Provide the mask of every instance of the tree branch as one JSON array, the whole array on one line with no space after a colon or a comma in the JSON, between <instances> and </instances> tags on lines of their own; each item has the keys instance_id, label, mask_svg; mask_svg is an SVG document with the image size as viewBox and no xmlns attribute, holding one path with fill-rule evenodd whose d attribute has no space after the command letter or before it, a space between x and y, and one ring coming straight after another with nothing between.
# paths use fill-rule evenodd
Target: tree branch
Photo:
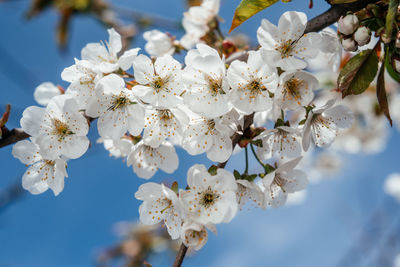
<instances>
[{"instance_id":1,"label":"tree branch","mask_svg":"<svg viewBox=\"0 0 400 267\"><path fill-rule=\"evenodd\" d=\"M174 263L173 266L174 267L180 267L183 261L185 256L188 249L188 247L187 247L182 243L180 247Z\"/></svg>"},{"instance_id":2,"label":"tree branch","mask_svg":"<svg viewBox=\"0 0 400 267\"><path fill-rule=\"evenodd\" d=\"M25 139L29 137L29 135L19 128L16 128L10 131L4 127L3 126L2 133L3 131L2 137L0 140L0 148L4 147L8 145L12 144Z\"/></svg>"},{"instance_id":3,"label":"tree branch","mask_svg":"<svg viewBox=\"0 0 400 267\"><path fill-rule=\"evenodd\" d=\"M329 9L325 12L309 21L305 30L305 33L311 32L315 32L319 31L336 22L341 16L345 15L348 11L355 12L360 10L364 8L369 4L378 2L380 0L361 0L355 3L347 4L342 4L334 5Z\"/></svg>"}]
</instances>

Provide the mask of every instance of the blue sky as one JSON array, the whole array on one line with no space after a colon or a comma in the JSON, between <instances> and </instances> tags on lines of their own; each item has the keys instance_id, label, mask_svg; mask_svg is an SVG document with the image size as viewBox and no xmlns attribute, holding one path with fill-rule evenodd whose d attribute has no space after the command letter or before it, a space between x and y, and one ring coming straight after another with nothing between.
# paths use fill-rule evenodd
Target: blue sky
<instances>
[{"instance_id":1,"label":"blue sky","mask_svg":"<svg viewBox=\"0 0 400 267\"><path fill-rule=\"evenodd\" d=\"M383 210L382 219L388 227L395 223L399 215L397 204L382 192L382 183L390 172L400 172L398 152L400 145L398 132L392 129L386 151L375 156L344 155L346 164L342 172L334 178L310 185L305 203L299 206L291 206L276 210L259 211L255 210L243 211L229 224L218 226L218 237L211 234L207 245L192 257L185 259L186 266L303 266L335 266L348 251L375 210ZM50 191L38 196L27 194L0 213L0 266L91 266L96 256L103 248L115 243L118 239L112 231L112 226L119 221L134 221L138 219L138 202L133 196L139 185L145 181L138 178L122 161L110 158L100 145L93 143L92 147L82 158L70 162L64 191L56 198ZM54 12L48 12L30 21L26 21L23 16L28 7L28 0L0 3L0 34L2 41L0 45L0 112L6 102L13 105L9 128L18 127L23 108L34 104L33 89L44 80L65 85L59 76L62 70L73 63L73 57L80 57L80 49L87 43L107 39L106 29L89 17L82 16L74 19L71 25L71 37L68 50L61 54L54 43L54 30L58 18ZM280 3L256 16L238 29L254 37L261 18L267 18L276 23L283 10L304 10L311 18L328 8L324 1L316 1L314 9L307 10L307 1L298 1L288 4ZM181 0L159 1L154 0L140 1L120 1L114 3L123 6L134 6L136 10L162 15L166 17L180 19L184 8ZM11 147L0 149L0 190L19 180L25 170L25 166L11 156ZM204 156L190 157L183 151L179 150L180 166L177 172L172 175L159 172L152 181L177 180L184 184L187 169L195 163L211 164ZM225 20L222 31L227 32L235 6L239 1L224 0L222 4L221 15ZM172 255L160 255L149 260L156 266L171 266ZM371 266L377 253L375 247L354 266ZM239 155L228 165L228 169L243 165L243 155ZM90 137L93 142L97 137L95 129L91 129ZM386 231L381 231L376 242L381 243ZM143 47L143 41L140 37L134 45ZM394 247L393 252L400 252L400 247Z\"/></svg>"}]
</instances>

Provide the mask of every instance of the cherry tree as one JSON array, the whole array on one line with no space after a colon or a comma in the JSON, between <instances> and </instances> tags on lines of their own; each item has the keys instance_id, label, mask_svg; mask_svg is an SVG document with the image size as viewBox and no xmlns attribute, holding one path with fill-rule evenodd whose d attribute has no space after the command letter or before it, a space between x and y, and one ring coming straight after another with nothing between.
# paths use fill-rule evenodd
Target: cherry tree
<instances>
[{"instance_id":1,"label":"cherry tree","mask_svg":"<svg viewBox=\"0 0 400 267\"><path fill-rule=\"evenodd\" d=\"M326 165L315 160L315 147L328 151L340 150L358 152L370 149L370 140L383 139L378 135L385 130L375 129L376 125L394 124L400 128L399 92L400 72L400 4L398 0L379 1L369 0L327 0L331 7L324 13L310 20L303 12L287 11L282 14L277 25L264 18L256 31L258 47L243 46L224 36L219 27L220 0L203 0L199 5L190 7L182 16L182 23L185 33L180 37L156 30L147 31L142 35L146 41L144 48L127 48L116 25L108 30L108 41L87 44L73 66L66 66L60 77L70 85L64 90L47 81L36 88L34 98L39 106L26 107L20 120L21 128L9 130L6 125L10 110L6 111L0 121L0 147L13 144L12 155L28 166L22 178L22 187L33 194L41 194L50 188L56 196L63 192L68 163L85 155L89 147L88 131L93 123L97 123L99 140L112 155L125 160L137 177L148 180L159 170L172 175L179 167L178 147L193 156L204 153L215 165L195 164L188 169L186 179L179 179L171 185L145 181L137 190L135 197L142 202L138 209L141 223L148 225L164 224L171 239L180 240L181 244L173 266L180 266L188 249L200 250L207 243L209 231L216 233L216 229L233 220L245 204L267 210L284 206L291 196L306 189L315 172ZM233 16L231 31L255 14L279 1L242 0ZM225 164L241 150L244 155L245 169L225 170ZM391 194L398 195L398 176L389 179L384 189ZM250 159L260 165L262 173L253 173L248 170ZM328 73L328 80L336 82L334 86L328 88L321 73ZM184 59L181 63L175 58L178 53Z\"/></svg>"}]
</instances>

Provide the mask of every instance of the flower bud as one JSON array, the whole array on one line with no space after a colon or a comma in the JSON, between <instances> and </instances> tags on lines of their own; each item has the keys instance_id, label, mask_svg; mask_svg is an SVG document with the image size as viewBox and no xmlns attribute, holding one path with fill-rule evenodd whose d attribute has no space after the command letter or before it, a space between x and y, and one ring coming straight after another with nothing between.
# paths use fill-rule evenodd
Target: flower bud
<instances>
[{"instance_id":1,"label":"flower bud","mask_svg":"<svg viewBox=\"0 0 400 267\"><path fill-rule=\"evenodd\" d=\"M346 38L348 39L343 39L342 41L342 45L344 49L344 50L353 52L357 50L358 47L356 43L353 38Z\"/></svg>"},{"instance_id":2,"label":"flower bud","mask_svg":"<svg viewBox=\"0 0 400 267\"><path fill-rule=\"evenodd\" d=\"M343 34L345 35L349 35L353 33L357 28L359 24L359 22L358 17L352 14L350 15L346 15L344 18L343 16L339 19L338 24L338 31Z\"/></svg>"},{"instance_id":3,"label":"flower bud","mask_svg":"<svg viewBox=\"0 0 400 267\"><path fill-rule=\"evenodd\" d=\"M371 33L369 29L367 28L368 27L362 26L358 28L354 34L354 39L360 47L361 46L365 45L370 42L371 37Z\"/></svg>"}]
</instances>

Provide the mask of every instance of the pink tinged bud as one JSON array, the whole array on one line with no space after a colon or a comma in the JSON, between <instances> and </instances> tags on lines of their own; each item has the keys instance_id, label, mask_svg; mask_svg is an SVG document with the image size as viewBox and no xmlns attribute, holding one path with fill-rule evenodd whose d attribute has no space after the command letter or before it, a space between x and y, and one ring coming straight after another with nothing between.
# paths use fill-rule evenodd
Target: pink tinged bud
<instances>
[{"instance_id":1,"label":"pink tinged bud","mask_svg":"<svg viewBox=\"0 0 400 267\"><path fill-rule=\"evenodd\" d=\"M354 34L354 39L360 47L361 46L368 44L371 38L371 33L369 29L367 27L363 26L361 27L359 27Z\"/></svg>"},{"instance_id":2,"label":"pink tinged bud","mask_svg":"<svg viewBox=\"0 0 400 267\"><path fill-rule=\"evenodd\" d=\"M339 19L338 24L338 31L343 34L345 35L349 35L354 33L354 32L357 28L359 24L359 20L358 20L357 16L353 15L346 15L344 18L343 16Z\"/></svg>"},{"instance_id":3,"label":"pink tinged bud","mask_svg":"<svg viewBox=\"0 0 400 267\"><path fill-rule=\"evenodd\" d=\"M343 39L342 41L342 45L344 49L344 50L353 52L357 50L358 47L355 41L351 38L346 38L348 39Z\"/></svg>"}]
</instances>

